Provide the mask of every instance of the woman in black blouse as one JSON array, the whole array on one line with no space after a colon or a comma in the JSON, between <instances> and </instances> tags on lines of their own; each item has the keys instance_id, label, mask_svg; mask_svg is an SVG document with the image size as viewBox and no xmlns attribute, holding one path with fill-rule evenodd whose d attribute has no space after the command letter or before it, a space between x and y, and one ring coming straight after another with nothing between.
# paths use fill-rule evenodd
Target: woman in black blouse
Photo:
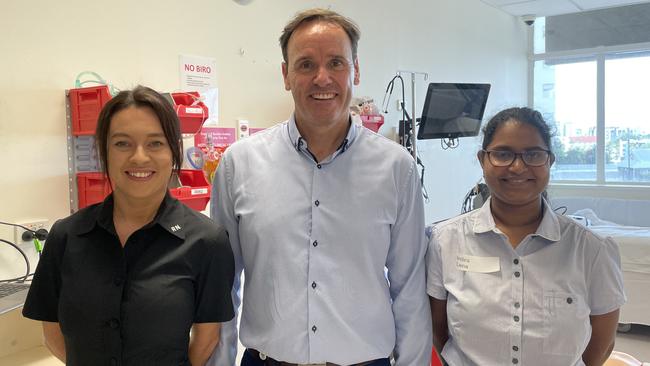
<instances>
[{"instance_id":1,"label":"woman in black blouse","mask_svg":"<svg viewBox=\"0 0 650 366\"><path fill-rule=\"evenodd\" d=\"M169 195L168 184L173 173L179 169L183 157L178 117L172 107L160 94L149 88L139 86L131 91L123 91L107 103L99 116L96 134L99 157L114 191L103 202L86 208L54 224L37 269L23 312L26 317L42 321L46 344L55 356L70 365L204 365L219 340L220 323L232 319L234 315L230 294L234 271L233 256L225 231L204 216L192 210Z\"/></svg>"}]
</instances>

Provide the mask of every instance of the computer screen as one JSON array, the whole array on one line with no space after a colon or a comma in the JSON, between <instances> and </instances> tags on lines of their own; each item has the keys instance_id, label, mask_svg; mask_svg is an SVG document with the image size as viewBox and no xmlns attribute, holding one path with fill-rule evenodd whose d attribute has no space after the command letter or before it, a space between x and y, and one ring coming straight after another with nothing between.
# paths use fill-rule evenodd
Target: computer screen
<instances>
[{"instance_id":1,"label":"computer screen","mask_svg":"<svg viewBox=\"0 0 650 366\"><path fill-rule=\"evenodd\" d=\"M431 139L454 138L478 135L490 88L490 84L461 83L430 83L428 88L418 132L417 139Z\"/></svg>"}]
</instances>

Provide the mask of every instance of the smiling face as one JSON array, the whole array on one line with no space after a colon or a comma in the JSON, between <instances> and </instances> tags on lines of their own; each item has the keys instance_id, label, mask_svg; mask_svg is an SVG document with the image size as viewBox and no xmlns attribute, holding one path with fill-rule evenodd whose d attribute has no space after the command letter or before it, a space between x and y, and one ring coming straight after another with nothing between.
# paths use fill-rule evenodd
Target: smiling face
<instances>
[{"instance_id":1,"label":"smiling face","mask_svg":"<svg viewBox=\"0 0 650 366\"><path fill-rule=\"evenodd\" d=\"M484 178L491 192L493 203L511 206L540 205L541 193L548 186L550 169L554 159L552 154L546 164L536 167L529 166L524 163L521 156L517 156L513 163L504 167L493 166L486 153L479 152L478 157L483 170ZM506 150L518 153L534 150L548 150L549 148L542 138L538 130L533 126L527 123L523 123L513 119L509 119L499 125L494 133L492 140L485 150Z\"/></svg>"},{"instance_id":2,"label":"smiling face","mask_svg":"<svg viewBox=\"0 0 650 366\"><path fill-rule=\"evenodd\" d=\"M294 31L289 40L287 50L287 63L283 63L282 67L285 89L291 91L294 99L296 123L300 126L323 126L347 123L349 116L349 105L352 94L352 86L359 84L359 72L358 61L353 59L350 39L344 30L339 26L331 23L314 21L304 24Z\"/></svg>"},{"instance_id":3,"label":"smiling face","mask_svg":"<svg viewBox=\"0 0 650 366\"><path fill-rule=\"evenodd\" d=\"M108 174L113 186L115 199L136 200L151 199L160 201L164 197L172 172L172 153L158 118L153 110L148 107L136 107L132 106L119 111L112 117L107 138L107 158Z\"/></svg>"}]
</instances>

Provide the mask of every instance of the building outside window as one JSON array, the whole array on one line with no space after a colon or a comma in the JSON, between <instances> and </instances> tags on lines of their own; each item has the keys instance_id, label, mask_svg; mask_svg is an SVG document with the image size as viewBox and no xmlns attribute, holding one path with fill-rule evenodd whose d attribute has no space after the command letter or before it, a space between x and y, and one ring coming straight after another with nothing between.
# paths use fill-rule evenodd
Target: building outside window
<instances>
[{"instance_id":1,"label":"building outside window","mask_svg":"<svg viewBox=\"0 0 650 366\"><path fill-rule=\"evenodd\" d=\"M650 185L650 3L575 14L538 18L534 25L532 61L533 73L532 102L554 128L556 135L553 140L556 158L551 174L552 182L590 183L614 185Z\"/></svg>"}]
</instances>

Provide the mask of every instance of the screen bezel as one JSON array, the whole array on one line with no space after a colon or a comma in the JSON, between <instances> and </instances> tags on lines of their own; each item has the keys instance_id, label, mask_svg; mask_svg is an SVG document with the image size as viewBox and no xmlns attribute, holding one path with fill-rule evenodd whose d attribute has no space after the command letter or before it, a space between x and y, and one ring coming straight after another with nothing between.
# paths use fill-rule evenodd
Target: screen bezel
<instances>
[{"instance_id":1,"label":"screen bezel","mask_svg":"<svg viewBox=\"0 0 650 366\"><path fill-rule=\"evenodd\" d=\"M421 140L430 139L440 139L477 136L480 130L491 86L491 84L485 83L430 83L428 87L422 115L418 130L417 139ZM427 123L437 123L430 118L427 118L429 110L431 107L432 92L435 90L446 90L450 89L475 89L484 90L486 96L481 106L479 117L479 122L475 130L471 131L443 132L425 133L424 130Z\"/></svg>"}]
</instances>

